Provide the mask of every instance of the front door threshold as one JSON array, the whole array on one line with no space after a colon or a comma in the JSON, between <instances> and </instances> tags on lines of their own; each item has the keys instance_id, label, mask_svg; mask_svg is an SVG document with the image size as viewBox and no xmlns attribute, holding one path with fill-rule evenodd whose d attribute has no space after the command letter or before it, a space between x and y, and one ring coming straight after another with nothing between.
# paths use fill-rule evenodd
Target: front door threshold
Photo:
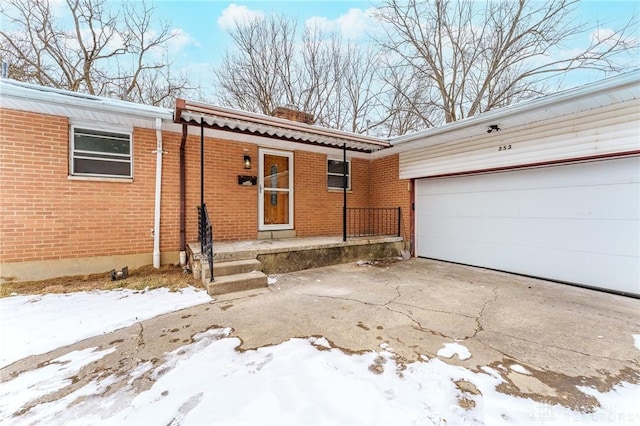
<instances>
[{"instance_id":1,"label":"front door threshold","mask_svg":"<svg viewBox=\"0 0 640 426\"><path fill-rule=\"evenodd\" d=\"M279 239L292 238L296 238L296 230L271 230L269 231L259 231L257 237L258 240Z\"/></svg>"}]
</instances>

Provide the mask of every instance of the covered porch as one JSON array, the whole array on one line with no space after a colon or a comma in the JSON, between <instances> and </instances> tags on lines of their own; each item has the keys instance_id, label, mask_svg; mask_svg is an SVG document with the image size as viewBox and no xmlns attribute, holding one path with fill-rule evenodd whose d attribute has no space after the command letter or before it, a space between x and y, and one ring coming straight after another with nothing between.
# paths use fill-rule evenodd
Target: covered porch
<instances>
[{"instance_id":1,"label":"covered porch","mask_svg":"<svg viewBox=\"0 0 640 426\"><path fill-rule=\"evenodd\" d=\"M369 165L371 154L391 146L387 140L324 128L287 119L237 111L190 101L177 100L173 121L183 126L182 153L190 127L193 135L199 134L199 170L198 241L190 244L186 242L184 187L181 193L181 250L186 251L189 264L195 276L203 281L210 294L219 294L267 285L267 274L287 272L364 259L399 256L403 248L401 235L402 213L400 206L372 200L370 196ZM226 171L237 166L239 162L216 162L219 158L241 159L246 175L230 176L230 172L219 178ZM244 234L231 232L237 224L245 225ZM249 234L252 222L257 236L255 240ZM230 212L233 207L243 205L242 211ZM187 167L181 157L181 173ZM191 192L190 200L194 200L195 193Z\"/></svg>"}]
</instances>

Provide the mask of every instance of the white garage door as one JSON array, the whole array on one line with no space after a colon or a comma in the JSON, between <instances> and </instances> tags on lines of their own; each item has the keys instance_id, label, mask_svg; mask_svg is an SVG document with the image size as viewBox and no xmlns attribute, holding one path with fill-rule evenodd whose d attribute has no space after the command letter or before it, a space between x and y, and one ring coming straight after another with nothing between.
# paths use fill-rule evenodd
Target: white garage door
<instances>
[{"instance_id":1,"label":"white garage door","mask_svg":"<svg viewBox=\"0 0 640 426\"><path fill-rule=\"evenodd\" d=\"M469 176L416 180L416 252L418 256L455 262L640 295L640 156L592 162Z\"/></svg>"}]
</instances>

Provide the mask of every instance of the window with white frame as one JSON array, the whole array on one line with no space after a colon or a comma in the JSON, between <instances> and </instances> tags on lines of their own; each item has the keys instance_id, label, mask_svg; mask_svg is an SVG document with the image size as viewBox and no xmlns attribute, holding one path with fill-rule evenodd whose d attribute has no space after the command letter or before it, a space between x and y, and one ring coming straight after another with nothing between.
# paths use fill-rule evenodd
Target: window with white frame
<instances>
[{"instance_id":1,"label":"window with white frame","mask_svg":"<svg viewBox=\"0 0 640 426\"><path fill-rule=\"evenodd\" d=\"M78 176L120 178L132 178L132 140L131 133L100 130L77 126L73 126L71 133L71 148L70 171L71 175Z\"/></svg>"},{"instance_id":2,"label":"window with white frame","mask_svg":"<svg viewBox=\"0 0 640 426\"><path fill-rule=\"evenodd\" d=\"M327 185L328 189L343 189L344 187L343 183L344 173L344 162L341 160L331 159L327 159ZM351 164L349 159L346 164L347 168L346 172L347 188L349 191L351 188Z\"/></svg>"}]
</instances>

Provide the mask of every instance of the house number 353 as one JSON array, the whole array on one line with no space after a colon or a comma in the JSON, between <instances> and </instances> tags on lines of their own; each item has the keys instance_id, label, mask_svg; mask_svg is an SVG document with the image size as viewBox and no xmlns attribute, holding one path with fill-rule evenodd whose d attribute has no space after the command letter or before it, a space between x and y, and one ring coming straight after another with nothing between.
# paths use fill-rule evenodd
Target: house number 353
<instances>
[{"instance_id":1,"label":"house number 353","mask_svg":"<svg viewBox=\"0 0 640 426\"><path fill-rule=\"evenodd\" d=\"M501 151L510 150L512 146L510 144L508 145L499 146L498 148L498 151Z\"/></svg>"}]
</instances>

